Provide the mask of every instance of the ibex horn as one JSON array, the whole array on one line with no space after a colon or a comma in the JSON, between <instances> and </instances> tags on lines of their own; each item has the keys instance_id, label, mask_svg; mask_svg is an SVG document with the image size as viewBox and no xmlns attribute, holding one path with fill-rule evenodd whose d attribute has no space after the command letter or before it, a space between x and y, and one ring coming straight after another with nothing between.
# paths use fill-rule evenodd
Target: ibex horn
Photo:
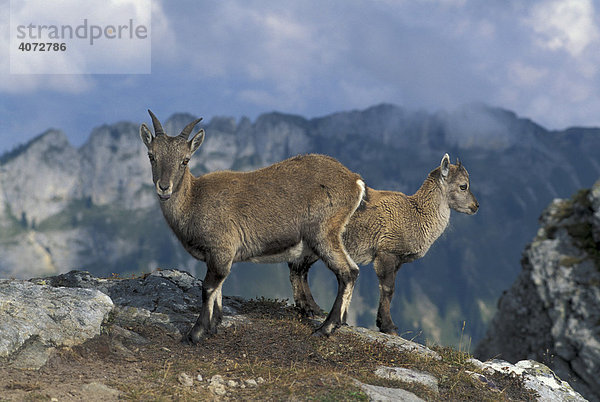
<instances>
[{"instance_id":1,"label":"ibex horn","mask_svg":"<svg viewBox=\"0 0 600 402\"><path fill-rule=\"evenodd\" d=\"M151 117L153 123L155 134L156 136L161 135L166 135L158 118L148 109L148 111Z\"/></svg>"},{"instance_id":2,"label":"ibex horn","mask_svg":"<svg viewBox=\"0 0 600 402\"><path fill-rule=\"evenodd\" d=\"M185 126L184 128L179 135L181 137L187 140L191 132L195 125L199 123L202 119L203 118L199 118Z\"/></svg>"}]
</instances>

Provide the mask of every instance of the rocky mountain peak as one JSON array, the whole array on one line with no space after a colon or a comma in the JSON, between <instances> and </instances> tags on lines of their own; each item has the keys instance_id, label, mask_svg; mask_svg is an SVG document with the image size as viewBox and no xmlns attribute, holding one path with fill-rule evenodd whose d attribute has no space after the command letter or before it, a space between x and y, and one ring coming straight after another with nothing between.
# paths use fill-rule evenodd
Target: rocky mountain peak
<instances>
[{"instance_id":1,"label":"rocky mountain peak","mask_svg":"<svg viewBox=\"0 0 600 402\"><path fill-rule=\"evenodd\" d=\"M158 116L162 124L164 129L168 135L173 136L178 135L185 126L196 119L202 117L201 115L197 117L189 113L176 113L171 116L165 120ZM201 126L206 124L205 119L197 125L195 129L198 130ZM150 120L149 121L145 123L154 130Z\"/></svg>"},{"instance_id":2,"label":"rocky mountain peak","mask_svg":"<svg viewBox=\"0 0 600 402\"><path fill-rule=\"evenodd\" d=\"M532 134L542 129L528 120L519 118L514 112L498 108L493 108L483 104L475 103L466 105L449 112L440 112L437 116L443 128L446 141L452 144L460 144L461 147L502 151L514 146L519 142L521 146L534 141Z\"/></svg>"},{"instance_id":3,"label":"rocky mountain peak","mask_svg":"<svg viewBox=\"0 0 600 402\"><path fill-rule=\"evenodd\" d=\"M540 228L535 238L526 248L523 254L522 271L513 285L498 301L498 310L488 330L486 338L477 346L477 356L481 358L496 356L512 361L528 358L544 361L562 378L568 379L578 391L591 400L600 400L600 300L600 181L590 189L581 190L569 199L555 199L540 216Z\"/></svg>"},{"instance_id":4,"label":"rocky mountain peak","mask_svg":"<svg viewBox=\"0 0 600 402\"><path fill-rule=\"evenodd\" d=\"M53 146L58 147L66 147L70 146L68 139L64 132L60 130L52 129L48 129L37 137L33 139L29 142L29 148L35 147L46 148Z\"/></svg>"},{"instance_id":5,"label":"rocky mountain peak","mask_svg":"<svg viewBox=\"0 0 600 402\"><path fill-rule=\"evenodd\" d=\"M236 132L237 126L235 118L231 117L219 116L215 116L210 121L209 126L211 130L217 130L221 132L232 133Z\"/></svg>"},{"instance_id":6,"label":"rocky mountain peak","mask_svg":"<svg viewBox=\"0 0 600 402\"><path fill-rule=\"evenodd\" d=\"M56 130L48 130L24 145L5 155L0 162L1 184L5 206L13 216L20 220L26 225L32 225L57 212L64 208L70 199L77 191L78 173L81 161L77 150L71 146L67 138L63 132Z\"/></svg>"},{"instance_id":7,"label":"rocky mountain peak","mask_svg":"<svg viewBox=\"0 0 600 402\"><path fill-rule=\"evenodd\" d=\"M53 149L58 149L69 148L71 146L64 132L54 129L49 129L25 143L6 153L0 157L0 166L5 165L16 158L27 153L32 153L38 155L43 152Z\"/></svg>"}]
</instances>

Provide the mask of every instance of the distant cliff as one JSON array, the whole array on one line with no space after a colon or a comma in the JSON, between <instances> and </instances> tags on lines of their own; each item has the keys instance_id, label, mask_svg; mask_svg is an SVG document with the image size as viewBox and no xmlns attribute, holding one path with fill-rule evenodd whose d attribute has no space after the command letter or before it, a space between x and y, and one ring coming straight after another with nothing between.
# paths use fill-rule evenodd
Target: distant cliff
<instances>
[{"instance_id":1,"label":"distant cliff","mask_svg":"<svg viewBox=\"0 0 600 402\"><path fill-rule=\"evenodd\" d=\"M332 155L363 176L370 187L414 193L447 151L454 161L458 156L470 172L472 189L482 207L474 218L453 213L449 229L423 259L403 267L399 274L391 312L402 333L446 344L458 344L464 320L467 324L464 334L480 340L494 311L497 298L517 277L520 252L537 230L537 215L553 198L564 197L582 187L591 185L600 175L597 152L600 147L600 129L574 128L554 133L507 110L472 104L451 112L426 113L383 104L359 111L342 112L314 119L278 113L263 114L254 121L217 116L204 125L207 139L190 163L194 175L220 169L251 170L300 153L317 152ZM153 192L149 162L138 132L140 122L121 122L96 128L81 147L72 147L62 132L52 129L0 157L0 276L21 278L62 273L72 269L85 269L96 275L148 272L158 267L185 269L201 277L204 265L190 258L166 227ZM237 264L224 286L227 293L245 296L291 297L287 266L281 265L259 267L253 264ZM377 279L370 267L361 271L350 311L350 322L373 326L378 297ZM316 299L322 305L331 304L335 294L335 278L318 263L309 276ZM195 116L176 114L164 122L168 133L176 133Z\"/></svg>"},{"instance_id":2,"label":"distant cliff","mask_svg":"<svg viewBox=\"0 0 600 402\"><path fill-rule=\"evenodd\" d=\"M545 362L562 378L567 379L575 389L591 400L600 401L600 181L590 190L581 190L569 199L555 199L540 217L540 228L536 236L523 253L522 270L512 287L502 295L498 303L498 310L483 341L479 344L476 353L478 357L484 359L496 356L513 362L523 359L532 359Z\"/></svg>"}]
</instances>

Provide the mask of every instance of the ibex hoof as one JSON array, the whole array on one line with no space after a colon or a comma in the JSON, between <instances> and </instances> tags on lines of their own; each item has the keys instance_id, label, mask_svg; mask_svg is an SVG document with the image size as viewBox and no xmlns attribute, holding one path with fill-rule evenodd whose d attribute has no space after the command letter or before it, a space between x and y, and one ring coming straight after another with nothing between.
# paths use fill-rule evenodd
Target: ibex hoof
<instances>
[{"instance_id":1,"label":"ibex hoof","mask_svg":"<svg viewBox=\"0 0 600 402\"><path fill-rule=\"evenodd\" d=\"M182 342L193 345L200 343L203 339L212 335L216 333L216 327L212 330L207 330L201 327L193 327L187 335L183 337Z\"/></svg>"},{"instance_id":2,"label":"ibex hoof","mask_svg":"<svg viewBox=\"0 0 600 402\"><path fill-rule=\"evenodd\" d=\"M398 333L397 330L398 328L394 326L395 327L385 328L380 329L380 332L390 335L396 335L397 337Z\"/></svg>"},{"instance_id":3,"label":"ibex hoof","mask_svg":"<svg viewBox=\"0 0 600 402\"><path fill-rule=\"evenodd\" d=\"M181 342L188 345L195 345L199 343L201 341L202 337L203 336L194 336L191 331L189 333L183 336Z\"/></svg>"},{"instance_id":4,"label":"ibex hoof","mask_svg":"<svg viewBox=\"0 0 600 402\"><path fill-rule=\"evenodd\" d=\"M310 335L314 338L328 338L331 334L332 333L327 333L319 328L319 329L316 330Z\"/></svg>"},{"instance_id":5,"label":"ibex hoof","mask_svg":"<svg viewBox=\"0 0 600 402\"><path fill-rule=\"evenodd\" d=\"M181 339L181 343L187 345L194 345L195 343L193 339L188 332L187 334L183 335Z\"/></svg>"},{"instance_id":6,"label":"ibex hoof","mask_svg":"<svg viewBox=\"0 0 600 402\"><path fill-rule=\"evenodd\" d=\"M312 336L317 337L330 337L339 325L334 324L330 323L324 323L313 332Z\"/></svg>"}]
</instances>

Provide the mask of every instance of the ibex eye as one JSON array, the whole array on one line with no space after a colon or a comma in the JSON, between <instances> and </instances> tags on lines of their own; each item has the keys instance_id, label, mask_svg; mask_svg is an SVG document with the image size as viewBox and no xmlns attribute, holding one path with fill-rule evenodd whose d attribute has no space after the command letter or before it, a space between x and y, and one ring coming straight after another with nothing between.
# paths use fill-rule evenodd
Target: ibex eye
<instances>
[{"instance_id":1,"label":"ibex eye","mask_svg":"<svg viewBox=\"0 0 600 402\"><path fill-rule=\"evenodd\" d=\"M186 160L185 158L182 162L182 165L185 166L188 164L189 160L187 157Z\"/></svg>"},{"instance_id":2,"label":"ibex eye","mask_svg":"<svg viewBox=\"0 0 600 402\"><path fill-rule=\"evenodd\" d=\"M153 162L155 161L155 159L154 155L149 153L148 156L150 161Z\"/></svg>"},{"instance_id":3,"label":"ibex eye","mask_svg":"<svg viewBox=\"0 0 600 402\"><path fill-rule=\"evenodd\" d=\"M465 191L467 188L468 187L467 184L463 184L459 186L460 190Z\"/></svg>"}]
</instances>

